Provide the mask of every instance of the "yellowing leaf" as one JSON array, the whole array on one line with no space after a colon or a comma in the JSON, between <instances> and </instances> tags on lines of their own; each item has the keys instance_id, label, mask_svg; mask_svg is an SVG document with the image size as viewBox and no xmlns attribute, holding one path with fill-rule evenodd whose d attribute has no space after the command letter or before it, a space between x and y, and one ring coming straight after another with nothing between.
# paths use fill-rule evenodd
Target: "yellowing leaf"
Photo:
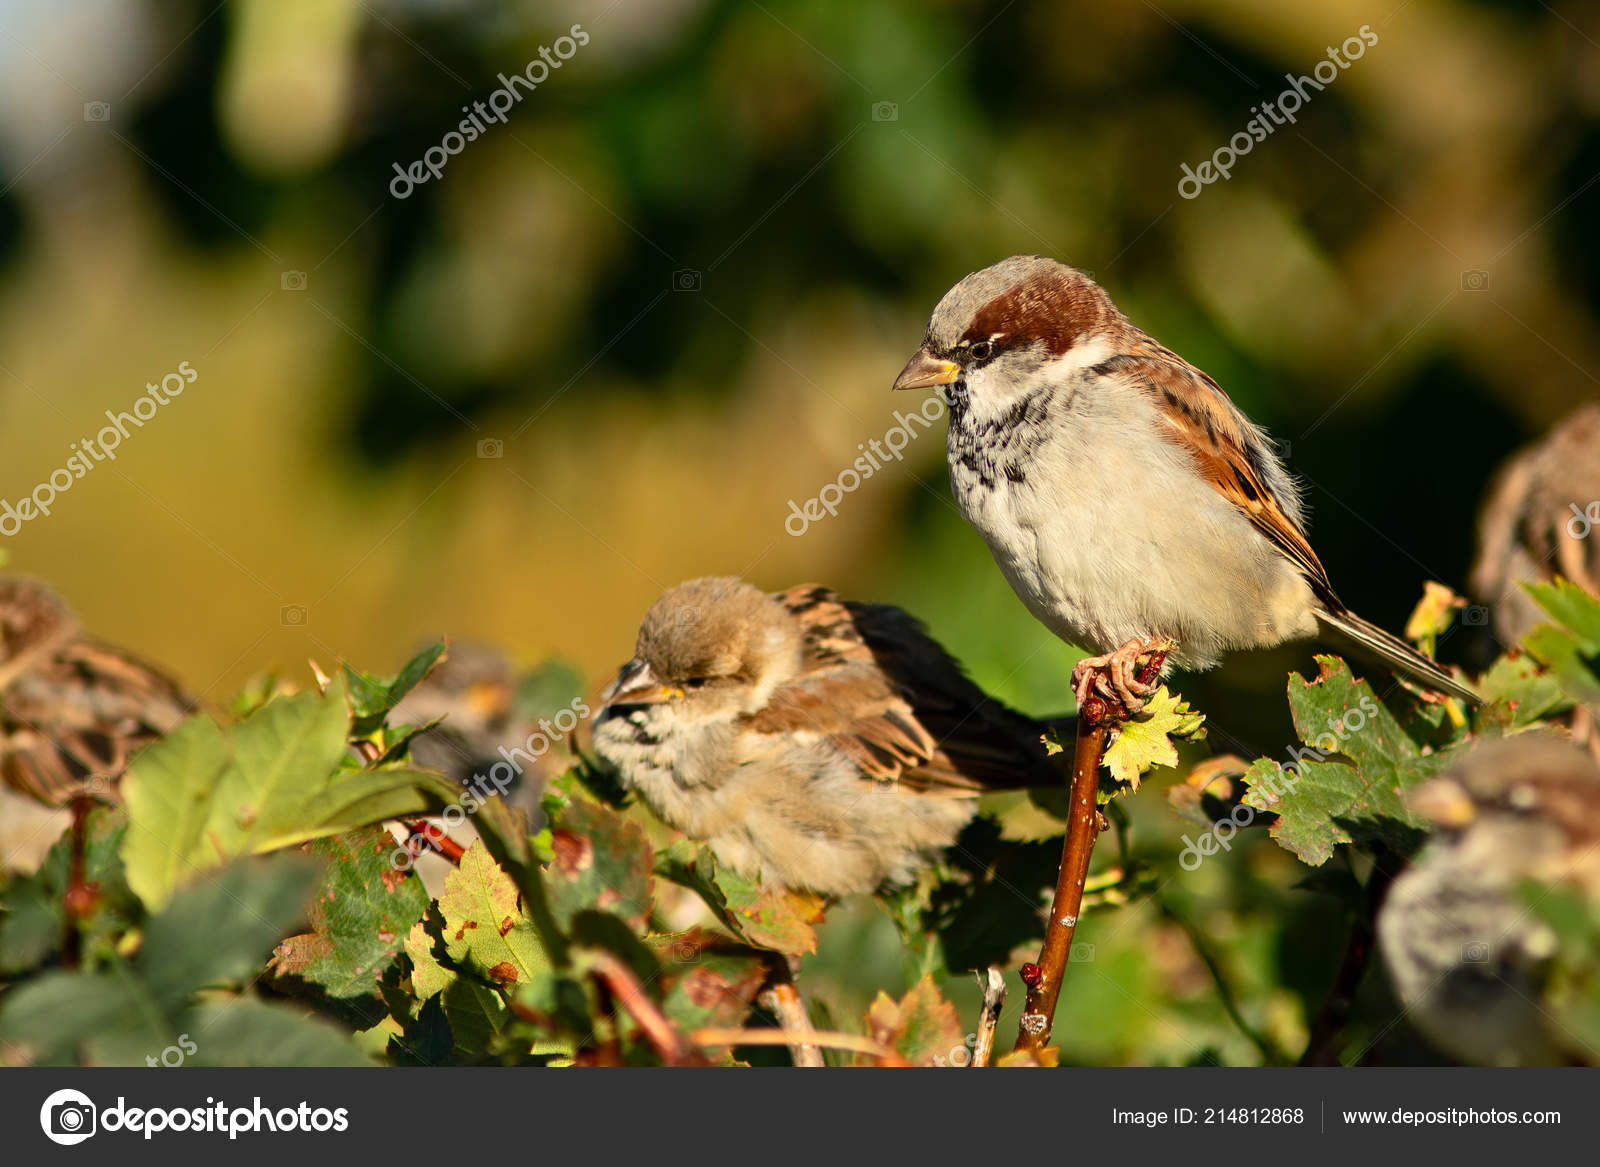
<instances>
[{"instance_id":1,"label":"yellowing leaf","mask_svg":"<svg viewBox=\"0 0 1600 1167\"><path fill-rule=\"evenodd\" d=\"M1188 704L1162 686L1146 703L1141 713L1123 725L1118 732L1116 739L1106 751L1104 761L1114 779L1137 789L1142 775L1156 766L1175 766L1179 760L1173 738L1192 739L1203 736L1204 715L1190 711Z\"/></svg>"},{"instance_id":2,"label":"yellowing leaf","mask_svg":"<svg viewBox=\"0 0 1600 1167\"><path fill-rule=\"evenodd\" d=\"M438 902L444 921L443 935L447 953L453 963L473 969L501 986L526 982L551 967L533 923L523 914L515 884L490 857L481 841L475 841L463 856L458 867L447 875L444 890Z\"/></svg>"}]
</instances>

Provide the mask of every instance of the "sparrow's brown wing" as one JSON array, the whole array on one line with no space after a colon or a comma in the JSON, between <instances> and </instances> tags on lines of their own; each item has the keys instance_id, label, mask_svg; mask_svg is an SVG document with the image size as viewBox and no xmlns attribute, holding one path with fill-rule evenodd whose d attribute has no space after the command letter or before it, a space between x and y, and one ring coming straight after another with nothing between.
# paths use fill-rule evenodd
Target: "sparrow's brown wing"
<instances>
[{"instance_id":1,"label":"sparrow's brown wing","mask_svg":"<svg viewBox=\"0 0 1600 1167\"><path fill-rule=\"evenodd\" d=\"M966 794L985 789L1053 785L1060 780L1040 741L1046 727L988 698L910 615L893 606L846 603L828 589L807 585L777 595L804 627L807 658L805 675L778 690L749 722L751 729L769 733L816 732L857 763L863 776L933 793Z\"/></svg>"},{"instance_id":2,"label":"sparrow's brown wing","mask_svg":"<svg viewBox=\"0 0 1600 1167\"><path fill-rule=\"evenodd\" d=\"M1301 571L1319 601L1337 613L1344 610L1315 551L1310 546L1299 519L1299 508L1292 483L1278 472L1261 449L1267 438L1242 414L1213 379L1149 337L1141 335L1122 370L1113 359L1111 371L1122 371L1137 378L1160 406L1162 416L1177 444L1191 453L1201 474Z\"/></svg>"},{"instance_id":3,"label":"sparrow's brown wing","mask_svg":"<svg viewBox=\"0 0 1600 1167\"><path fill-rule=\"evenodd\" d=\"M172 730L197 706L172 682L155 669L114 648L76 638L10 680L0 695L0 780L51 805L60 805L84 791L114 797L116 785L135 750Z\"/></svg>"}]
</instances>

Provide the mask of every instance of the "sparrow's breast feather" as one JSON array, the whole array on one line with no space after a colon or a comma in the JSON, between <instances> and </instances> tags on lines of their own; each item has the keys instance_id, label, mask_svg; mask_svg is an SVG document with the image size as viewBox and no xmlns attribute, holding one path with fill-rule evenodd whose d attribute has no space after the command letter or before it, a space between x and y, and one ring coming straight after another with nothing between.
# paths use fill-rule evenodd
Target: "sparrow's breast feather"
<instances>
[{"instance_id":1,"label":"sparrow's breast feather","mask_svg":"<svg viewBox=\"0 0 1600 1167\"><path fill-rule=\"evenodd\" d=\"M1271 612L1297 607L1310 590L1232 504L1202 482L1185 452L1165 439L1152 401L1108 379L1088 374L1065 386L1040 388L1026 412L1013 406L1000 416L970 413L951 428L947 445L953 492L960 510L986 540L1000 568L1031 612L1062 639L1107 652L1140 635L1168 635L1180 642L1177 664L1206 668L1223 649L1278 642L1287 630Z\"/></svg>"}]
</instances>

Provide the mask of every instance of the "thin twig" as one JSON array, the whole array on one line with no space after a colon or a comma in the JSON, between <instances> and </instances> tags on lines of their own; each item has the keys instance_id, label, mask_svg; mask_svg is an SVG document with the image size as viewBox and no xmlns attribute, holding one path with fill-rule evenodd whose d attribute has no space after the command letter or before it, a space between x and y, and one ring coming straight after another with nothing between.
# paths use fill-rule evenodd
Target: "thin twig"
<instances>
[{"instance_id":1,"label":"thin twig","mask_svg":"<svg viewBox=\"0 0 1600 1167\"><path fill-rule=\"evenodd\" d=\"M1223 1008L1238 1029L1255 1046L1267 1065L1282 1065L1285 1061L1283 1053L1261 1033L1248 1023L1237 1005L1236 999L1219 965L1210 951L1197 927L1163 897L1157 896L1154 900L1160 913L1174 923L1184 932L1196 954L1206 968Z\"/></svg>"},{"instance_id":2,"label":"thin twig","mask_svg":"<svg viewBox=\"0 0 1600 1167\"><path fill-rule=\"evenodd\" d=\"M769 961L769 987L763 995L762 1004L771 1010L782 1030L803 1035L813 1030L809 1016L795 982L793 958L774 952ZM799 1040L791 1046L791 1057L795 1067L820 1068L825 1065L820 1048L810 1040Z\"/></svg>"},{"instance_id":3,"label":"thin twig","mask_svg":"<svg viewBox=\"0 0 1600 1167\"><path fill-rule=\"evenodd\" d=\"M680 1065L704 1060L686 1048L681 1036L669 1020L648 996L643 985L632 971L619 959L607 952L595 950L588 953L591 971L604 985L619 1006L634 1018L644 1036L666 1065Z\"/></svg>"},{"instance_id":4,"label":"thin twig","mask_svg":"<svg viewBox=\"0 0 1600 1167\"><path fill-rule=\"evenodd\" d=\"M779 1029L704 1028L689 1032L688 1039L691 1044L701 1047L750 1045L755 1046L795 1045L803 1040L820 1047L864 1054L886 1065L904 1066L906 1062L898 1053L866 1037L849 1034L808 1029L803 1032Z\"/></svg>"},{"instance_id":5,"label":"thin twig","mask_svg":"<svg viewBox=\"0 0 1600 1167\"><path fill-rule=\"evenodd\" d=\"M1370 961L1375 939L1373 922L1401 861L1383 848L1379 848L1365 889L1364 910L1352 921L1338 972L1328 995L1311 1025L1307 1046L1298 1063L1303 1066L1336 1066L1341 1064L1336 1046L1338 1037L1348 1021L1355 997Z\"/></svg>"},{"instance_id":6,"label":"thin twig","mask_svg":"<svg viewBox=\"0 0 1600 1167\"><path fill-rule=\"evenodd\" d=\"M991 1060L997 1028L1007 991L1006 983L1002 972L993 965L984 970L974 972L983 994L972 1057L971 1066L979 1068L988 1066Z\"/></svg>"},{"instance_id":7,"label":"thin twig","mask_svg":"<svg viewBox=\"0 0 1600 1167\"><path fill-rule=\"evenodd\" d=\"M1048 1045L1064 973L1081 910L1084 886L1094 846L1103 821L1097 805L1099 774L1111 727L1128 716L1120 704L1091 696L1078 714L1069 800L1069 815L1058 880L1038 965L1023 968L1027 992L1015 1050L1036 1052ZM1147 685L1158 675L1168 652L1154 651L1137 673L1140 682Z\"/></svg>"},{"instance_id":8,"label":"thin twig","mask_svg":"<svg viewBox=\"0 0 1600 1167\"><path fill-rule=\"evenodd\" d=\"M405 821L404 825L409 833L407 844L408 848L418 841L445 858L453 864L458 866L466 851L438 827L421 818ZM420 853L420 845L412 853L414 859Z\"/></svg>"}]
</instances>

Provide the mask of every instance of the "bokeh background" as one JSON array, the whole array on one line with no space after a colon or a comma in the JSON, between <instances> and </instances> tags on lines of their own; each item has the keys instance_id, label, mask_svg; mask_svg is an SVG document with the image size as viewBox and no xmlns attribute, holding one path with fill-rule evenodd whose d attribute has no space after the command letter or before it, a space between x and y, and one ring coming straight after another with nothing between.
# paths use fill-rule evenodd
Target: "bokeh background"
<instances>
[{"instance_id":1,"label":"bokeh background","mask_svg":"<svg viewBox=\"0 0 1600 1167\"><path fill-rule=\"evenodd\" d=\"M887 391L938 296L960 275L1016 251L1050 254L1093 272L1136 322L1210 372L1279 439L1306 485L1320 555L1351 606L1397 629L1429 577L1462 586L1482 487L1502 456L1596 392L1600 348L1600 8L1558 2L1177 0L1116 4L975 0L231 0L0 0L0 498L16 501L67 461L75 443L187 360L198 380L16 536L0 540L11 567L57 582L94 630L162 663L216 702L265 669L302 673L306 657L387 670L438 633L501 645L525 665L559 655L597 682L629 654L640 614L660 590L690 576L731 572L773 588L811 579L912 609L998 694L1037 713L1064 709L1071 654L1028 619L949 500L940 425L798 538L784 520L918 402ZM1179 925L1149 908L1122 949L1107 935L1085 1060L1248 1058ZM1241 979L1294 990L1250 1006L1288 1042L1337 942L1270 845L1180 891ZM1293 651L1242 660L1183 688L1210 716L1215 747L1283 756L1283 677L1309 657ZM1217 183L1186 200L1177 184L1285 87L1366 25L1378 42ZM390 180L575 23L589 41L432 179L397 198ZM1183 826L1154 799L1146 811L1148 846L1175 848ZM894 942L863 917L861 948L892 962ZM1486 650L1461 636L1442 655L1469 663Z\"/></svg>"}]
</instances>

